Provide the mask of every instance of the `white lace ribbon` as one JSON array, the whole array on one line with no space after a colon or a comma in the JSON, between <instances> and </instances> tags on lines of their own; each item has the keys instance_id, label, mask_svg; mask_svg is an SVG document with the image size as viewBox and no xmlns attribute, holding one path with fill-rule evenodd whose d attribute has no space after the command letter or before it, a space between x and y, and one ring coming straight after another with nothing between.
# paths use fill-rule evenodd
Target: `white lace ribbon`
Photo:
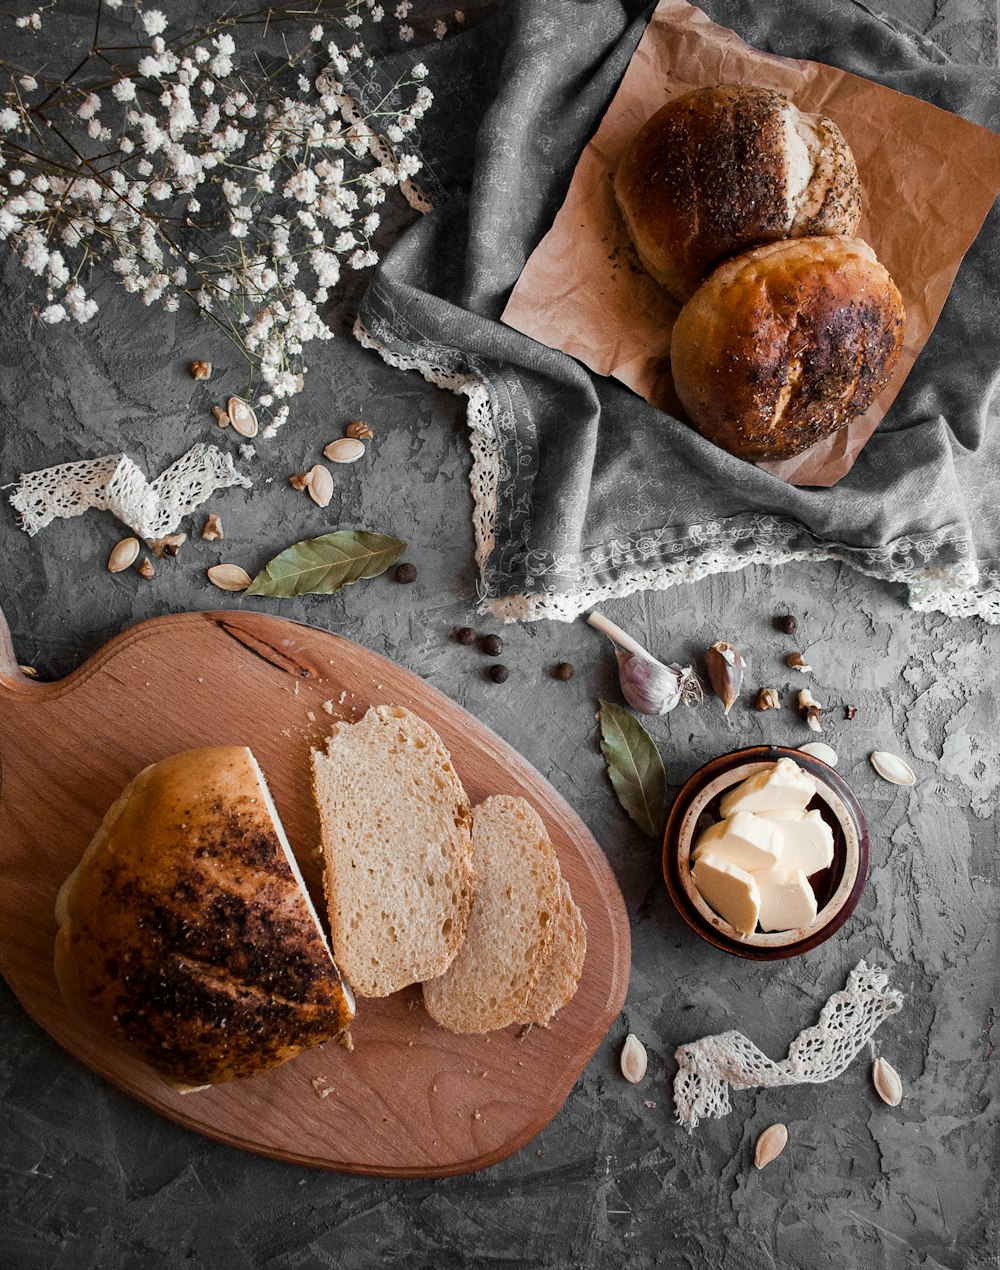
<instances>
[{"instance_id":1,"label":"white lace ribbon","mask_svg":"<svg viewBox=\"0 0 1000 1270\"><path fill-rule=\"evenodd\" d=\"M486 595L480 582L481 608L502 622L549 620L569 621L600 604L646 590L661 590L756 564L778 565L790 562L839 560L870 577L908 585L910 606L919 611L938 611L954 617L976 616L992 624L1000 624L1000 574L981 570L970 557L942 565L934 563L938 553L947 548L968 557L972 546L950 526L937 535L907 537L858 553L827 544L801 550L789 549L787 528L773 515L762 513L751 527L741 526L731 533L718 523L688 526L691 554L680 555L671 563L652 562L640 549L623 553L619 544L595 549L577 562L578 583L570 589L547 589L545 573L565 569L565 561L538 568L530 575L535 589L508 595ZM499 437L503 425L487 381L475 373L452 370L433 357L410 356L390 350L377 331L367 328L359 317L353 331L361 346L376 351L387 364L405 370L415 370L436 386L467 396L467 420L473 461L470 474L477 562L481 575L494 548L502 458ZM597 574L607 574L608 558L613 551L617 561L617 575L610 581L598 580ZM648 549L655 552L659 539L673 532L669 527L648 537Z\"/></svg>"},{"instance_id":2,"label":"white lace ribbon","mask_svg":"<svg viewBox=\"0 0 1000 1270\"><path fill-rule=\"evenodd\" d=\"M722 1117L731 1110L730 1089L766 1088L828 1081L843 1073L885 1018L900 1011L903 1003L902 993L888 987L887 975L861 961L849 976L846 988L832 996L823 1008L817 1025L803 1030L790 1045L787 1058L774 1062L740 1032L730 1031L681 1046L674 1053L679 1066L674 1082L674 1097L677 1121L690 1132L703 1117Z\"/></svg>"},{"instance_id":3,"label":"white lace ribbon","mask_svg":"<svg viewBox=\"0 0 1000 1270\"><path fill-rule=\"evenodd\" d=\"M91 509L110 511L141 538L159 538L174 531L182 518L219 489L238 485L249 489L253 483L236 469L231 457L213 446L199 442L150 482L129 456L123 453L59 465L21 475L9 500L19 515L19 525L32 537L54 519L76 517Z\"/></svg>"}]
</instances>

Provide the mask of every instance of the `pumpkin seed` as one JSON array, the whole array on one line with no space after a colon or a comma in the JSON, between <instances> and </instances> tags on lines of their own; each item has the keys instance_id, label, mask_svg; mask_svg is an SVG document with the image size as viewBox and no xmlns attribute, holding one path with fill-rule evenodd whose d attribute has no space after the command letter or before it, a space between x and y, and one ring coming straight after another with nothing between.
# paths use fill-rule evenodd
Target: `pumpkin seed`
<instances>
[{"instance_id":1,"label":"pumpkin seed","mask_svg":"<svg viewBox=\"0 0 1000 1270\"><path fill-rule=\"evenodd\" d=\"M886 1104L893 1107L898 1106L902 1099L903 1091L901 1079L893 1067L883 1057L878 1057L873 1066L873 1082L879 1095Z\"/></svg>"},{"instance_id":2,"label":"pumpkin seed","mask_svg":"<svg viewBox=\"0 0 1000 1270\"><path fill-rule=\"evenodd\" d=\"M870 760L877 773L887 782L903 786L913 786L916 781L916 776L911 767L901 758L891 752L876 751L871 754Z\"/></svg>"},{"instance_id":3,"label":"pumpkin seed","mask_svg":"<svg viewBox=\"0 0 1000 1270\"><path fill-rule=\"evenodd\" d=\"M323 451L325 457L336 463L353 463L362 457L367 449L361 439L346 437L342 437L328 444Z\"/></svg>"},{"instance_id":4,"label":"pumpkin seed","mask_svg":"<svg viewBox=\"0 0 1000 1270\"><path fill-rule=\"evenodd\" d=\"M623 1076L634 1085L640 1083L645 1075L647 1068L647 1053L645 1048L635 1035L630 1033L626 1038L620 1057L620 1065Z\"/></svg>"},{"instance_id":5,"label":"pumpkin seed","mask_svg":"<svg viewBox=\"0 0 1000 1270\"><path fill-rule=\"evenodd\" d=\"M786 1126L781 1123L775 1123L763 1131L756 1143L754 1159L755 1168L762 1169L780 1155L787 1144L788 1134Z\"/></svg>"},{"instance_id":6,"label":"pumpkin seed","mask_svg":"<svg viewBox=\"0 0 1000 1270\"><path fill-rule=\"evenodd\" d=\"M258 427L257 415L245 400L234 395L228 400L227 411L230 423L236 432L244 437L251 438L257 435Z\"/></svg>"},{"instance_id":7,"label":"pumpkin seed","mask_svg":"<svg viewBox=\"0 0 1000 1270\"><path fill-rule=\"evenodd\" d=\"M309 470L307 490L310 497L320 508L328 506L332 498L334 490L333 478L329 470L322 465L316 464Z\"/></svg>"},{"instance_id":8,"label":"pumpkin seed","mask_svg":"<svg viewBox=\"0 0 1000 1270\"><path fill-rule=\"evenodd\" d=\"M803 753L808 754L832 767L836 767L838 762L838 755L832 747L822 742L806 743L796 748Z\"/></svg>"},{"instance_id":9,"label":"pumpkin seed","mask_svg":"<svg viewBox=\"0 0 1000 1270\"><path fill-rule=\"evenodd\" d=\"M110 553L107 565L108 571L115 573L120 572L130 567L138 557L140 550L140 545L137 537L127 537L117 543Z\"/></svg>"},{"instance_id":10,"label":"pumpkin seed","mask_svg":"<svg viewBox=\"0 0 1000 1270\"><path fill-rule=\"evenodd\" d=\"M250 584L252 580L249 574L240 566L229 563L223 563L212 567L207 570L207 575L210 581L218 588L227 591L236 592L245 590Z\"/></svg>"}]
</instances>

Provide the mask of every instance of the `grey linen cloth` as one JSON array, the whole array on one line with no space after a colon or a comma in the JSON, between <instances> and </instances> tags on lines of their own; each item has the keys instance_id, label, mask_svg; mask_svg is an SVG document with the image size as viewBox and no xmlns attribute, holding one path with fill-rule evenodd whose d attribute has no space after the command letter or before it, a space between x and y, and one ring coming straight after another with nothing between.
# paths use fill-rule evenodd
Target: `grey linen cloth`
<instances>
[{"instance_id":1,"label":"grey linen cloth","mask_svg":"<svg viewBox=\"0 0 1000 1270\"><path fill-rule=\"evenodd\" d=\"M501 324L498 318L527 258L552 223L582 149L602 117L644 28L651 7L622 0L522 0L504 7L478 27L421 51L436 98L422 135L423 183L435 209L404 232L379 265L359 310L356 335L389 360L468 396L477 551L484 604L502 619L571 618L596 602L762 562L833 558L879 578L906 583L912 606L1000 622L1000 427L996 418L1000 355L995 314L1000 285L1000 209L995 205L960 270L940 320L897 400L850 473L833 488L795 488L725 453L623 386ZM701 0L706 14L762 51L830 63L1000 130L1000 73L951 63L934 45L850 0L796 0L794 7L747 0ZM352 88L365 101L400 71L391 60Z\"/></svg>"}]
</instances>

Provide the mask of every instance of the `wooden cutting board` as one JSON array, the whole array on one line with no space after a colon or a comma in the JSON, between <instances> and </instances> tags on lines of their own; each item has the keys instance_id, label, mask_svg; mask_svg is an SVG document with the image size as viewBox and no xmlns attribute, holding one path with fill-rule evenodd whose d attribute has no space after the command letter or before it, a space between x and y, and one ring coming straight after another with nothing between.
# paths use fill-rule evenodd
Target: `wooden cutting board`
<instances>
[{"instance_id":1,"label":"wooden cutting board","mask_svg":"<svg viewBox=\"0 0 1000 1270\"><path fill-rule=\"evenodd\" d=\"M96 1072L160 1113L210 1138L273 1158L351 1173L398 1176L437 1176L476 1170L506 1157L530 1140L556 1113L624 1003L630 964L630 933L622 898L601 849L568 805L522 757L454 703L402 668L340 637L273 617L234 612L185 614L155 619L122 633L72 675L55 684L38 684L18 672L6 626L0 616L0 969L26 1009L62 1046ZM338 719L357 719L376 702L404 705L432 724L447 745L473 804L494 792L527 796L543 817L589 931L585 970L576 995L548 1029L534 1027L523 1037L516 1027L479 1037L459 1037L432 1024L415 987L382 1001L360 1001L352 1054L331 1042L261 1076L185 1096L173 1092L129 1052L65 1011L52 971L55 896L117 794L143 766L181 750L206 745L249 744L260 761L308 883L318 895L318 821L309 790L308 755Z\"/></svg>"}]
</instances>

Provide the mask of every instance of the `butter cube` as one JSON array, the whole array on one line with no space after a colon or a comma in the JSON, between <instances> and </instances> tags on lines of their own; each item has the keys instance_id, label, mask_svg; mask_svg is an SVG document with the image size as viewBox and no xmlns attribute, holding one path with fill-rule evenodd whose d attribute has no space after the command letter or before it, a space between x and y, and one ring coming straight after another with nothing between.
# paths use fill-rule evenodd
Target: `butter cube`
<instances>
[{"instance_id":1,"label":"butter cube","mask_svg":"<svg viewBox=\"0 0 1000 1270\"><path fill-rule=\"evenodd\" d=\"M829 867L833 860L834 848L832 830L818 810L803 812L785 809L758 813L759 818L774 825L779 830L782 840L781 867L791 869L799 869L808 876Z\"/></svg>"},{"instance_id":2,"label":"butter cube","mask_svg":"<svg viewBox=\"0 0 1000 1270\"><path fill-rule=\"evenodd\" d=\"M750 777L726 793L720 800L721 813L724 819L741 811L758 813L773 810L803 810L816 792L815 780L791 759L781 758L774 765Z\"/></svg>"},{"instance_id":3,"label":"butter cube","mask_svg":"<svg viewBox=\"0 0 1000 1270\"><path fill-rule=\"evenodd\" d=\"M706 853L695 864L692 875L697 890L708 905L742 935L751 935L756 928L760 907L760 897L756 881L751 874L726 860Z\"/></svg>"},{"instance_id":4,"label":"butter cube","mask_svg":"<svg viewBox=\"0 0 1000 1270\"><path fill-rule=\"evenodd\" d=\"M810 925L817 915L816 898L805 873L798 869L773 868L753 875L759 890L759 920L762 930L767 932L799 929Z\"/></svg>"},{"instance_id":5,"label":"butter cube","mask_svg":"<svg viewBox=\"0 0 1000 1270\"><path fill-rule=\"evenodd\" d=\"M740 812L712 826L701 834L694 848L693 858L696 862L705 853L720 857L749 872L773 867L782 861L784 834L782 825L765 820L750 812Z\"/></svg>"}]
</instances>

